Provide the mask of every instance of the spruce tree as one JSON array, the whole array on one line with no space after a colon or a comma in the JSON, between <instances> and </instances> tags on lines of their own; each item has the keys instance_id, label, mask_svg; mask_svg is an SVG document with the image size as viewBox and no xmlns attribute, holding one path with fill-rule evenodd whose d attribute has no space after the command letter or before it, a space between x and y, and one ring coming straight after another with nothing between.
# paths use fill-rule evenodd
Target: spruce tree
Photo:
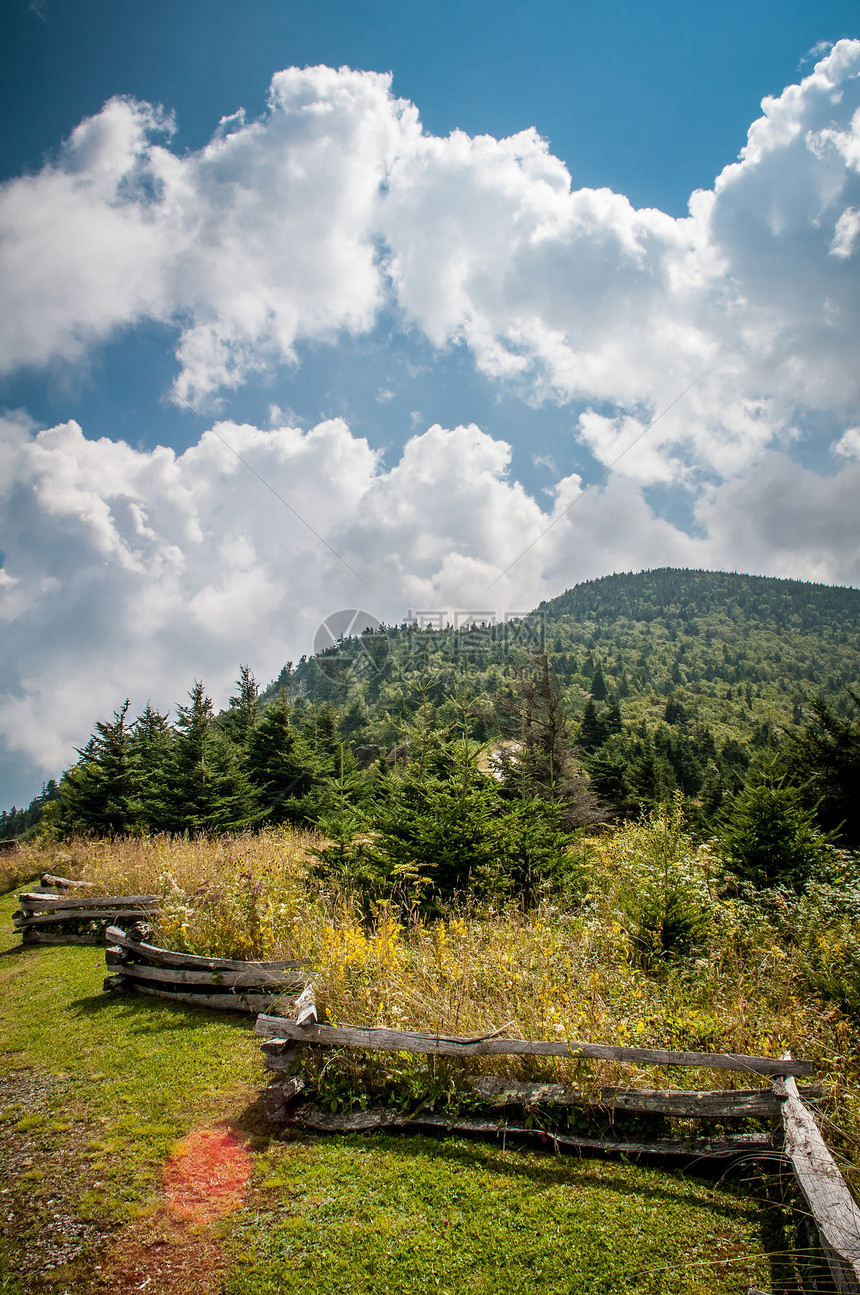
<instances>
[{"instance_id":1,"label":"spruce tree","mask_svg":"<svg viewBox=\"0 0 860 1295\"><path fill-rule=\"evenodd\" d=\"M135 721L131 729L130 758L134 774L134 792L130 805L130 816L134 825L156 833L167 828L170 820L168 783L173 737L173 732L168 716L161 714L148 701L145 709Z\"/></svg>"},{"instance_id":2,"label":"spruce tree","mask_svg":"<svg viewBox=\"0 0 860 1295\"><path fill-rule=\"evenodd\" d=\"M454 742L442 742L421 761L411 761L404 770L393 770L382 778L372 822L373 842L367 853L388 885L403 887L411 896L430 902L472 889L503 889L513 843L497 783L478 771L468 742L461 739Z\"/></svg>"},{"instance_id":3,"label":"spruce tree","mask_svg":"<svg viewBox=\"0 0 860 1295\"><path fill-rule=\"evenodd\" d=\"M257 821L276 823L289 821L301 823L307 822L306 800L313 786L318 764L314 752L301 732L292 726L290 706L286 691L282 691L273 704L267 708L248 738L245 767L255 795Z\"/></svg>"},{"instance_id":4,"label":"spruce tree","mask_svg":"<svg viewBox=\"0 0 860 1295\"><path fill-rule=\"evenodd\" d=\"M580 723L578 741L582 750L588 753L594 752L603 745L608 735L604 725L597 713L597 709L592 698L589 697Z\"/></svg>"},{"instance_id":5,"label":"spruce tree","mask_svg":"<svg viewBox=\"0 0 860 1295\"><path fill-rule=\"evenodd\" d=\"M850 689L845 689L857 712L853 720L840 718L817 696L810 705L811 716L799 733L789 735L784 754L784 764L793 783L798 787L801 800L807 808L813 810L820 825L827 830L837 832L840 843L850 849L860 849L860 696Z\"/></svg>"},{"instance_id":6,"label":"spruce tree","mask_svg":"<svg viewBox=\"0 0 860 1295\"><path fill-rule=\"evenodd\" d=\"M740 880L762 889L781 885L800 891L816 870L826 868L831 858L831 837L817 829L813 812L803 807L797 790L780 775L775 762L752 766L744 786L723 818L718 831L719 844L728 870Z\"/></svg>"},{"instance_id":7,"label":"spruce tree","mask_svg":"<svg viewBox=\"0 0 860 1295\"><path fill-rule=\"evenodd\" d=\"M225 830L246 825L253 817L253 805L250 787L232 746L223 736L216 733L211 700L206 696L202 682L196 680L187 705L178 707L179 716L168 769L166 817L168 830L191 832Z\"/></svg>"},{"instance_id":8,"label":"spruce tree","mask_svg":"<svg viewBox=\"0 0 860 1295\"><path fill-rule=\"evenodd\" d=\"M565 827L582 826L603 820L607 816L589 788L587 779L574 756L568 722L557 683L545 652L533 655L529 667L517 667L518 693L508 707L519 722L519 747L503 756L501 764L503 789L521 800L539 799L556 808Z\"/></svg>"},{"instance_id":9,"label":"spruce tree","mask_svg":"<svg viewBox=\"0 0 860 1295\"><path fill-rule=\"evenodd\" d=\"M100 836L112 836L121 834L128 830L135 787L133 767L130 756L131 735L126 720L130 702L127 698L122 707L114 713L113 723L100 720L86 746L78 751L81 759L64 774L60 785L57 821L60 830L67 833L77 832Z\"/></svg>"},{"instance_id":10,"label":"spruce tree","mask_svg":"<svg viewBox=\"0 0 860 1295\"><path fill-rule=\"evenodd\" d=\"M236 684L237 694L229 698L227 711L219 717L219 723L222 729L232 741L241 746L245 745L249 735L259 717L259 686L249 666L240 664L240 674Z\"/></svg>"},{"instance_id":11,"label":"spruce tree","mask_svg":"<svg viewBox=\"0 0 860 1295\"><path fill-rule=\"evenodd\" d=\"M608 688L605 679L601 663L598 661L592 677L591 696L595 701L605 701L608 695Z\"/></svg>"}]
</instances>

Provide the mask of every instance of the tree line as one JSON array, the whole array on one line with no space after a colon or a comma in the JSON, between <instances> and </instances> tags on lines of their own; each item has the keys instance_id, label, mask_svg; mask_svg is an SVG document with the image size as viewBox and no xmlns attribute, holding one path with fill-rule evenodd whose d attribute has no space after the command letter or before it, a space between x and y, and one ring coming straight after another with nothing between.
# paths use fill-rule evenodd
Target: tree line
<instances>
[{"instance_id":1,"label":"tree line","mask_svg":"<svg viewBox=\"0 0 860 1295\"><path fill-rule=\"evenodd\" d=\"M648 815L668 803L682 804L687 824L702 837L716 837L735 876L759 888L785 884L796 889L825 865L834 848L860 849L860 697L847 690L856 715L847 720L814 697L803 725L749 747L729 738L721 744L670 694L659 726L628 722L599 675L580 720L573 720L546 653L524 658L513 669L510 688L498 702L496 733L486 740L486 700L461 678L459 689L444 689L431 669L414 680L411 708L390 751L365 743L354 713L281 690L265 704L250 668L243 667L227 708L217 716L201 682L196 682L174 720L150 706L131 718L127 701L107 720L100 720L78 759L40 802L40 831L58 837L79 834L107 837L144 833L225 833L286 824L318 830L318 864L370 893L398 889L427 902L462 892L533 894L550 886L576 890L583 863L574 846L585 828Z\"/></svg>"}]
</instances>

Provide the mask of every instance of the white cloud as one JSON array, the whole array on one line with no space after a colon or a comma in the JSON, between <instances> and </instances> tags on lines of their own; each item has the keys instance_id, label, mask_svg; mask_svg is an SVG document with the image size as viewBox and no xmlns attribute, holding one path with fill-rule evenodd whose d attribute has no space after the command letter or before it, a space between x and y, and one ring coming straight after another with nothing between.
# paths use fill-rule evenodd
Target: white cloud
<instances>
[{"instance_id":1,"label":"white cloud","mask_svg":"<svg viewBox=\"0 0 860 1295\"><path fill-rule=\"evenodd\" d=\"M56 160L36 175L8 182L0 192L1 273L7 306L0 338L0 368L78 358L87 343L143 316L179 322L180 391L192 395L236 384L276 363L291 360L297 337L334 337L340 329L360 332L371 325L384 296L375 240L379 187L394 154L418 129L415 109L389 96L390 76L317 68L279 72L271 83L268 114L260 121L231 120L232 130L219 129L204 150L179 157L157 140L172 124L149 105L116 98L74 131Z\"/></svg>"},{"instance_id":2,"label":"white cloud","mask_svg":"<svg viewBox=\"0 0 860 1295\"><path fill-rule=\"evenodd\" d=\"M16 770L32 768L34 782L67 764L94 724L130 694L137 709L149 698L163 709L182 699L194 678L202 676L222 704L242 660L268 680L289 659L311 650L316 625L338 607L362 605L390 624L414 609L494 608L497 614L525 609L577 582L612 570L651 565L722 566L849 581L859 579L856 507L860 467L854 462L829 481L798 470L783 454L770 454L747 480L725 483L698 510L705 537L693 539L653 513L633 479L613 475L606 487L583 494L578 476L560 482L547 512L509 475L510 447L473 426L444 429L437 425L411 438L390 468L339 419L303 431L221 423L180 456L163 447L145 452L108 439L88 441L74 422L34 434L20 421L6 421L0 429L3 466L0 507L6 562L0 573L0 609L5 647L0 674L0 736ZM315 536L280 499L313 524ZM251 472L224 443L241 453Z\"/></svg>"},{"instance_id":3,"label":"white cloud","mask_svg":"<svg viewBox=\"0 0 860 1295\"><path fill-rule=\"evenodd\" d=\"M696 516L708 535L708 565L714 568L744 570L783 577L857 586L860 582L860 528L857 505L860 494L860 463L854 461L833 477L822 477L797 465L784 452L769 451L747 476L724 483L709 501L700 503Z\"/></svg>"},{"instance_id":4,"label":"white cloud","mask_svg":"<svg viewBox=\"0 0 860 1295\"><path fill-rule=\"evenodd\" d=\"M79 358L90 341L144 317L173 321L178 329L179 390L190 398L232 387L294 359L297 340L368 331L385 305L395 307L439 348L463 340L483 372L537 399L603 404L600 417L648 422L694 380L696 390L666 416L643 469L679 477L693 458L719 473L753 461L763 443L786 434L798 405L843 414L858 394L853 361L860 316L852 255L860 197L860 41L839 41L802 82L765 101L739 160L723 170L712 191L693 194L690 217L676 220L657 210L635 210L624 196L605 190L572 190L568 171L533 129L504 140L455 132L445 140L423 133L414 107L391 96L389 76L325 68L289 69L274 76L267 113L258 120L224 119L206 148L179 157L169 149L170 121L150 106L117 99L76 129L56 160L36 175L9 182L0 193L1 269L8 306L0 327L0 368Z\"/></svg>"},{"instance_id":5,"label":"white cloud","mask_svg":"<svg viewBox=\"0 0 860 1295\"><path fill-rule=\"evenodd\" d=\"M519 484L506 479L511 449L473 427L445 430L437 425L408 441L399 462L386 472L367 444L337 419L305 431L220 424L181 456L164 447L144 452L107 439L88 441L74 422L33 435L21 421L2 424L2 517L6 562L0 574L0 607L6 647L0 681L0 729L6 748L46 775L68 762L98 716L108 714L129 692L136 707L150 698L163 708L182 698L193 678L202 675L222 702L240 660L250 660L262 677L274 676L287 658L310 650L316 624L340 605L369 604L381 620L399 620L409 607L455 608L486 597L486 587L548 520ZM493 592L501 611L529 606L563 581L598 572L607 558L607 526L597 526L600 548L590 541L594 522L583 513L579 527L565 520L555 529L549 549L539 547ZM373 587L373 594L222 443L227 443ZM608 550L619 554L624 544L622 524Z\"/></svg>"},{"instance_id":6,"label":"white cloud","mask_svg":"<svg viewBox=\"0 0 860 1295\"><path fill-rule=\"evenodd\" d=\"M837 221L834 235L830 249L832 255L842 258L847 258L853 255L855 245L860 228L860 208L850 207L842 213Z\"/></svg>"},{"instance_id":7,"label":"white cloud","mask_svg":"<svg viewBox=\"0 0 860 1295\"><path fill-rule=\"evenodd\" d=\"M0 678L0 726L8 749L53 774L93 725L126 696L167 706L201 673L221 702L242 659L266 677L311 645L316 624L339 606L364 605L388 622L412 608L484 606L489 595L499 612L528 607L585 577L646 565L718 566L857 582L857 339L860 329L856 247L860 206L860 41L840 41L801 83L766 101L740 157L677 220L606 190L572 190L568 171L534 130L504 140L423 134L414 107L393 98L385 75L316 68L278 73L263 118L226 117L204 149L179 156L170 149L171 119L150 106L116 98L77 128L51 164L0 187L0 370L84 359L91 344L145 318L176 327L180 391L191 399L242 383L296 357L298 342L368 331L384 309L403 329L419 329L437 348L465 344L481 372L532 401L582 402L573 434L605 465L617 462L605 485L585 493L576 475L557 482L546 513L510 474L511 449L474 426L446 430L413 412L400 458L389 467L339 419L304 430L273 405L270 429L222 423L183 454L86 439L74 422L34 434L25 417L8 417L0 435L0 486L5 564L0 570L0 610L6 646ZM834 477L820 477L791 462L793 443L821 414L842 464ZM686 487L702 534L694 540L649 509L644 486ZM275 495L313 523L316 538Z\"/></svg>"},{"instance_id":8,"label":"white cloud","mask_svg":"<svg viewBox=\"0 0 860 1295\"><path fill-rule=\"evenodd\" d=\"M839 456L849 459L855 459L860 460L860 427L855 426L847 429L840 439L833 447L834 453Z\"/></svg>"}]
</instances>

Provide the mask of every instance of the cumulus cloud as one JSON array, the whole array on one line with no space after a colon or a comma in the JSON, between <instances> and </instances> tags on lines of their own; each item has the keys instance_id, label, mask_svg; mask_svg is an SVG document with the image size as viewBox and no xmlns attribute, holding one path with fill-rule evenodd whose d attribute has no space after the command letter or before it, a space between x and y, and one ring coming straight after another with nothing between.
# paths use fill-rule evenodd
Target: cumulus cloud
<instances>
[{"instance_id":1,"label":"cumulus cloud","mask_svg":"<svg viewBox=\"0 0 860 1295\"><path fill-rule=\"evenodd\" d=\"M182 698L193 678L202 674L221 702L241 660L250 660L262 677L275 675L286 659L311 650L314 630L326 613L359 602L387 622L402 620L408 609L449 610L487 603L487 587L551 519L508 473L511 448L472 426L445 430L437 425L411 438L391 468L339 419L303 431L287 426L264 431L247 425L219 424L180 456L164 446L146 452L109 439L87 440L74 421L34 434L22 418L2 424L2 519L6 565L0 570L0 610L6 647L0 682L0 725L6 748L46 775L66 764L98 715L105 715L130 692L137 707L149 697L163 708ZM580 489L575 477L559 487L556 508L561 524L493 590L500 613L525 610L563 583L600 572L607 558L620 562L634 526L643 550L666 556L665 537L671 530L619 486L617 502L592 499L573 517L562 516ZM675 533L672 555L679 557L686 541Z\"/></svg>"},{"instance_id":2,"label":"cumulus cloud","mask_svg":"<svg viewBox=\"0 0 860 1295\"><path fill-rule=\"evenodd\" d=\"M89 342L144 317L179 324L180 389L186 396L237 384L274 363L292 360L296 338L335 336L339 330L361 331L371 325L384 296L375 241L379 186L396 151L418 132L416 109L390 96L390 76L318 68L280 71L272 80L266 117L246 124L241 116L222 124L205 149L179 157L167 145L174 123L154 107L118 97L76 128L56 159L37 174L8 182L0 192L0 272L7 303L0 339L0 368L78 358Z\"/></svg>"},{"instance_id":3,"label":"cumulus cloud","mask_svg":"<svg viewBox=\"0 0 860 1295\"><path fill-rule=\"evenodd\" d=\"M799 466L784 452L767 452L750 473L722 484L710 499L700 503L696 516L707 533L708 567L749 571L784 577L856 586L860 583L860 535L856 503L860 494L860 462L854 461L833 477L823 477Z\"/></svg>"},{"instance_id":4,"label":"cumulus cloud","mask_svg":"<svg viewBox=\"0 0 860 1295\"><path fill-rule=\"evenodd\" d=\"M511 475L511 448L474 426L446 429L415 413L398 461L387 463L340 419L302 430L273 405L269 429L223 422L183 453L87 439L74 422L36 432L24 416L8 417L0 430L0 498L3 526L0 609L6 647L0 679L0 733L14 759L54 774L94 722L124 698L168 706L202 673L221 702L241 660L267 678L310 646L319 620L340 606L363 605L388 622L410 608L524 610L580 579L646 565L726 566L818 579L857 582L858 223L860 207L860 41L840 41L800 83L765 101L741 154L678 220L606 190L574 190L566 168L533 129L506 140L425 134L413 106L392 96L389 76L323 67L277 73L263 117L225 117L204 149L180 155L171 148L173 121L159 108L119 98L76 128L50 164L0 187L0 370L83 360L93 343L147 318L174 326L181 397L210 397L296 360L298 343L370 331L385 310L391 326L419 330L437 349L465 345L484 375L533 402L578 403L572 433L611 473L588 493L577 475L557 481L543 509ZM792 462L792 447L812 425L833 427L834 476L820 477ZM686 489L699 529L693 539L648 507L649 487Z\"/></svg>"},{"instance_id":5,"label":"cumulus cloud","mask_svg":"<svg viewBox=\"0 0 860 1295\"><path fill-rule=\"evenodd\" d=\"M408 440L398 461L389 466L339 419L304 430L220 423L181 455L161 446L147 452L110 439L88 440L73 421L35 434L20 417L0 425L0 514L6 562L0 570L0 614L6 648L0 673L0 737L15 766L47 777L68 763L94 723L130 694L137 709L149 698L164 709L182 698L193 679L202 675L221 704L243 660L266 680L311 647L317 624L339 607L361 605L390 624L415 611L492 608L498 616L524 611L575 582L615 569L652 565L750 566L770 573L858 580L856 504L860 467L855 461L828 481L800 471L778 452L765 457L758 473L723 485L699 508L703 537L693 539L651 511L638 483L621 475L587 494L575 475L558 483L551 508L543 509L509 474L511 447L473 426L446 429L435 425Z\"/></svg>"},{"instance_id":6,"label":"cumulus cloud","mask_svg":"<svg viewBox=\"0 0 860 1295\"><path fill-rule=\"evenodd\" d=\"M56 159L37 174L12 181L0 192L0 269L9 306L0 327L0 367L78 358L92 340L144 317L173 322L178 330L179 391L192 398L241 384L279 364L294 362L296 341L367 331L387 306L441 348L463 341L484 373L536 400L589 402L597 411L580 429L588 439L597 419L650 421L693 381L696 393L666 415L648 456L637 457L645 473L680 478L693 457L718 474L753 461L763 444L790 435L796 407L844 413L858 394L853 359L859 324L855 247L860 199L860 41L842 40L797 84L766 100L739 159L724 169L711 191L694 193L686 219L634 208L624 196L606 190L572 189L569 172L534 129L503 140L455 133L444 139L423 133L415 107L391 96L389 76L330 68L288 69L273 77L266 114L248 122L241 113L223 121L206 148L180 156L170 150L171 120L152 106L116 98L74 131ZM593 448L616 445L605 420Z\"/></svg>"}]
</instances>

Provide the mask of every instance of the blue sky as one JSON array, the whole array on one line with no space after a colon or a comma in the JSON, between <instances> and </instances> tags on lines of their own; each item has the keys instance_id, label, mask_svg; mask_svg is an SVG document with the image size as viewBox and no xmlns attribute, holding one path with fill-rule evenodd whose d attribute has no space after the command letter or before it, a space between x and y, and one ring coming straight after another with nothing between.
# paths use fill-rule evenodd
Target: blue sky
<instances>
[{"instance_id":1,"label":"blue sky","mask_svg":"<svg viewBox=\"0 0 860 1295\"><path fill-rule=\"evenodd\" d=\"M187 0L134 6L99 0L10 0L0 18L0 95L8 128L0 142L0 411L5 410L0 589L7 639L0 688L0 802L27 799L126 694L169 708L201 673L220 703L245 659L264 680L309 647L321 618L360 599L385 621L414 608L522 610L591 575L658 564L719 566L855 584L860 576L856 511L860 438L856 365L860 136L857 3L459 4ZM551 521L557 524L524 560L517 555ZM296 513L346 559L339 564ZM183 402L217 425L213 438Z\"/></svg>"}]
</instances>

